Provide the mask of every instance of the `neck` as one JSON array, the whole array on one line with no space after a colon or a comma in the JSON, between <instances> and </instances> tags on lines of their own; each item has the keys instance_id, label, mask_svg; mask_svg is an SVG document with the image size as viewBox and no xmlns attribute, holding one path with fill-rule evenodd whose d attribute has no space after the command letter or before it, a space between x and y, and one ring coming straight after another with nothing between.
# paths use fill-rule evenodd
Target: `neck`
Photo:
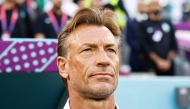
<instances>
[{"instance_id":1,"label":"neck","mask_svg":"<svg viewBox=\"0 0 190 109\"><path fill-rule=\"evenodd\" d=\"M8 10L12 9L17 5L13 2L9 1L5 0L3 3L3 5L7 11Z\"/></svg>"},{"instance_id":2,"label":"neck","mask_svg":"<svg viewBox=\"0 0 190 109\"><path fill-rule=\"evenodd\" d=\"M69 102L71 109L115 109L116 105L115 104L114 95L113 93L109 96L107 98L101 99L94 99L86 97L84 94L82 95L79 93L75 91L71 91L70 93L69 91Z\"/></svg>"},{"instance_id":3,"label":"neck","mask_svg":"<svg viewBox=\"0 0 190 109\"><path fill-rule=\"evenodd\" d=\"M54 6L52 10L52 11L58 15L62 15L62 13L61 9Z\"/></svg>"},{"instance_id":4,"label":"neck","mask_svg":"<svg viewBox=\"0 0 190 109\"><path fill-rule=\"evenodd\" d=\"M154 21L159 21L163 18L159 15L149 14L149 18Z\"/></svg>"}]
</instances>

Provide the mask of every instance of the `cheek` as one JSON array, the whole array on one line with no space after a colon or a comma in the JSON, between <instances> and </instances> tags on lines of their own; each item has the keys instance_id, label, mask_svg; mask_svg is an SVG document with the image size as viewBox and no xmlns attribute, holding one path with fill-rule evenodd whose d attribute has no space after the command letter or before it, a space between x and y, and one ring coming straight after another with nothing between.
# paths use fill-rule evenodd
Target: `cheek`
<instances>
[{"instance_id":1,"label":"cheek","mask_svg":"<svg viewBox=\"0 0 190 109\"><path fill-rule=\"evenodd\" d=\"M118 55L110 55L109 57L112 63L116 66L120 65L119 64L119 60L120 62L119 57Z\"/></svg>"},{"instance_id":2,"label":"cheek","mask_svg":"<svg viewBox=\"0 0 190 109\"><path fill-rule=\"evenodd\" d=\"M78 58L80 57L72 58L71 56L70 60L71 60L69 63L69 75L70 79L76 79L73 81L77 80L81 79L80 80L86 79L85 78L87 74L86 74L89 64L90 66L89 61L91 59L85 60L82 58Z\"/></svg>"},{"instance_id":3,"label":"cheek","mask_svg":"<svg viewBox=\"0 0 190 109\"><path fill-rule=\"evenodd\" d=\"M119 72L119 65L120 61L119 63L119 57L117 56L113 58L112 59L112 64L117 75Z\"/></svg>"}]
</instances>

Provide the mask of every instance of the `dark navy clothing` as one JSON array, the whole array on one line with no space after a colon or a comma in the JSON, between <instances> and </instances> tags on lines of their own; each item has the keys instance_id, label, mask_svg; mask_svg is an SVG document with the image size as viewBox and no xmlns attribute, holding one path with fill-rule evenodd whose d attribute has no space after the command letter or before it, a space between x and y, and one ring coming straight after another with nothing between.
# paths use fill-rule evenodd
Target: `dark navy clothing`
<instances>
[{"instance_id":1,"label":"dark navy clothing","mask_svg":"<svg viewBox=\"0 0 190 109\"><path fill-rule=\"evenodd\" d=\"M28 14L27 13L27 12L20 8L18 8L18 18L16 22L15 27L12 33L11 34L11 38L32 38L33 36L32 31L32 27L30 19ZM10 23L10 21L13 10L12 9L10 10L6 10L7 23L7 27L9 27ZM0 21L0 39L1 37L1 36L3 32L2 33L1 18ZM1 12L0 14L1 16Z\"/></svg>"},{"instance_id":2,"label":"dark navy clothing","mask_svg":"<svg viewBox=\"0 0 190 109\"><path fill-rule=\"evenodd\" d=\"M172 25L169 21L164 20L158 21L153 21L149 19L148 20L141 22L139 25L137 33L137 36L142 47L143 51L147 57L148 57L151 52L153 52L157 54L157 55L163 59L167 59L168 54L171 50L176 51L178 50L177 45L175 37L175 33L174 29ZM168 72L168 74L174 75L174 71L170 69L172 72ZM160 75L160 71L157 69L155 69L157 74ZM151 63L155 64L154 62ZM152 65L155 66L156 68L156 65ZM173 68L173 67L174 66L170 67Z\"/></svg>"},{"instance_id":3,"label":"dark navy clothing","mask_svg":"<svg viewBox=\"0 0 190 109\"><path fill-rule=\"evenodd\" d=\"M45 38L57 38L58 36L54 29L52 24L47 14L48 13L44 13L40 15L39 15L36 20L34 27L34 34L41 33L45 35ZM61 25L61 21L62 15L58 15L54 13L53 13L57 21L59 26ZM68 21L70 19L69 15L68 17Z\"/></svg>"},{"instance_id":4,"label":"dark navy clothing","mask_svg":"<svg viewBox=\"0 0 190 109\"><path fill-rule=\"evenodd\" d=\"M141 53L141 49L140 45L136 36L136 33L139 22L138 23L136 19L134 19L132 20L130 22L130 19L127 23L126 40L129 45L131 48L129 60L129 63L132 69L132 72L136 72L143 71L144 69L144 65L143 67L144 63L143 60L139 58L139 56Z\"/></svg>"},{"instance_id":5,"label":"dark navy clothing","mask_svg":"<svg viewBox=\"0 0 190 109\"><path fill-rule=\"evenodd\" d=\"M144 52L145 52L148 56L150 52L154 52L159 56L164 59L166 59L169 52L169 51L173 50L176 51L177 49L177 45L175 37L175 32L173 27L171 23L167 21L163 20L159 21L153 21L149 19L140 23L138 28L137 35L142 47ZM163 35L162 36L161 40L157 42L153 40L153 35L154 35L156 31L161 31ZM169 30L164 30L164 26L164 25L169 27L165 27Z\"/></svg>"}]
</instances>

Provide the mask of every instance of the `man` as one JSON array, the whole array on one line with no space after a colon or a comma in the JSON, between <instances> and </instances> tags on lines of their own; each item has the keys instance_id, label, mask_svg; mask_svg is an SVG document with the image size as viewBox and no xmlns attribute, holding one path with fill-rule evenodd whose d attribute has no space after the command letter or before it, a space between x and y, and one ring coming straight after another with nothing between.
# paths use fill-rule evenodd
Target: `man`
<instances>
[{"instance_id":1,"label":"man","mask_svg":"<svg viewBox=\"0 0 190 109\"><path fill-rule=\"evenodd\" d=\"M142 52L142 49L139 43L137 38L136 33L138 26L139 23L143 21L148 19L147 11L147 7L145 3L145 0L139 0L138 5L136 18L132 20L128 20L127 24L126 37L126 43L127 41L131 49L129 61L130 67L131 65L132 72L143 72L145 70L143 56L141 52Z\"/></svg>"},{"instance_id":2,"label":"man","mask_svg":"<svg viewBox=\"0 0 190 109\"><path fill-rule=\"evenodd\" d=\"M53 8L49 11L48 12L41 15L37 18L35 23L34 30L35 38L57 38L58 35L61 30L66 24L69 19L68 15L66 15L66 14L62 12L61 7L63 0L51 0L53 4Z\"/></svg>"},{"instance_id":3,"label":"man","mask_svg":"<svg viewBox=\"0 0 190 109\"><path fill-rule=\"evenodd\" d=\"M169 21L163 20L161 14L162 8L159 3L159 0L152 0L149 5L148 7L149 9L148 11L149 19L140 23L139 26L137 33L137 35L141 44L145 54L151 61L157 75L163 76L170 75L174 75L173 60L174 57L176 53L177 47L176 41L174 33L174 29L172 25Z\"/></svg>"},{"instance_id":4,"label":"man","mask_svg":"<svg viewBox=\"0 0 190 109\"><path fill-rule=\"evenodd\" d=\"M78 11L72 19L70 23L66 26L59 36L58 41L58 50L57 65L59 69L59 72L63 79L66 86L67 86L69 94L69 98L64 108L62 109L119 109L115 103L114 96L114 92L116 88L118 83L119 69L119 56L118 58L119 53L120 39L121 32L117 24L116 19L116 15L110 10L105 10L97 8L91 9L93 8L82 8L78 10Z\"/></svg>"},{"instance_id":5,"label":"man","mask_svg":"<svg viewBox=\"0 0 190 109\"><path fill-rule=\"evenodd\" d=\"M16 0L17 3L19 7L27 12L32 22L33 25L33 23L36 19L37 16L43 13L39 6L37 2L39 1L33 0Z\"/></svg>"},{"instance_id":6,"label":"man","mask_svg":"<svg viewBox=\"0 0 190 109\"><path fill-rule=\"evenodd\" d=\"M103 5L103 0L92 0L91 3L91 7L97 7L98 8L103 7L104 3Z\"/></svg>"},{"instance_id":7,"label":"man","mask_svg":"<svg viewBox=\"0 0 190 109\"><path fill-rule=\"evenodd\" d=\"M16 0L4 0L4 1L0 7L0 39L17 38L29 38L33 37L32 32L31 23L28 15L27 12L26 12L18 7L17 4Z\"/></svg>"},{"instance_id":8,"label":"man","mask_svg":"<svg viewBox=\"0 0 190 109\"><path fill-rule=\"evenodd\" d=\"M73 0L73 2L77 4L79 8L85 7L85 0Z\"/></svg>"}]
</instances>

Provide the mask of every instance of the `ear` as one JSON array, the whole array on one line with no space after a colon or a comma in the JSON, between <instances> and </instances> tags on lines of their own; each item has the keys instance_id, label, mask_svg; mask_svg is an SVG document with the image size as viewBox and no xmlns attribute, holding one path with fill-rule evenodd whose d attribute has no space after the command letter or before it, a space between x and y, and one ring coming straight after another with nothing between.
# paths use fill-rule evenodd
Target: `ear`
<instances>
[{"instance_id":1,"label":"ear","mask_svg":"<svg viewBox=\"0 0 190 109\"><path fill-rule=\"evenodd\" d=\"M68 62L66 58L59 56L57 58L57 66L59 70L60 75L64 78L68 78L68 71L66 65L67 67Z\"/></svg>"}]
</instances>

